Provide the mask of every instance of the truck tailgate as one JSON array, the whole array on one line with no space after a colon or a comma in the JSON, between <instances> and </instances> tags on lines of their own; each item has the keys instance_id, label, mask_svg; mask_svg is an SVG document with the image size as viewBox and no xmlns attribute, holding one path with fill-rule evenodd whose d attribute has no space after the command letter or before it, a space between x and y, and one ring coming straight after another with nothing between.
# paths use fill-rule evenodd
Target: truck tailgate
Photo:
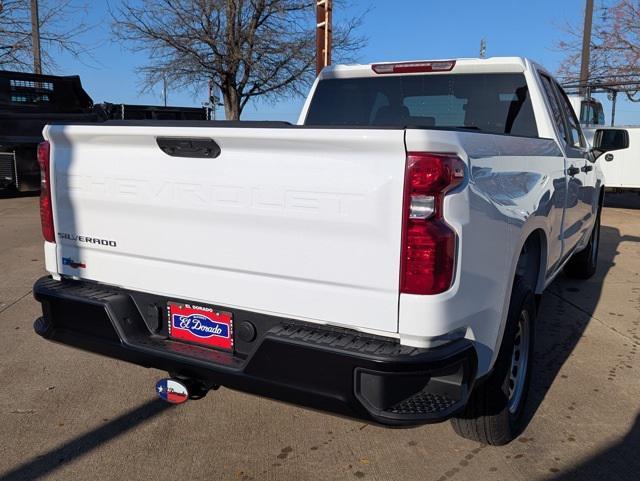
<instances>
[{"instance_id":1,"label":"truck tailgate","mask_svg":"<svg viewBox=\"0 0 640 481\"><path fill-rule=\"evenodd\" d=\"M58 273L166 296L301 319L390 332L397 332L402 206L405 161L404 130L317 129L301 128L173 127L145 125L56 125L45 128L45 136L51 143L52 180ZM216 159L167 156L158 146L157 137L211 138L222 150Z\"/></svg>"}]
</instances>

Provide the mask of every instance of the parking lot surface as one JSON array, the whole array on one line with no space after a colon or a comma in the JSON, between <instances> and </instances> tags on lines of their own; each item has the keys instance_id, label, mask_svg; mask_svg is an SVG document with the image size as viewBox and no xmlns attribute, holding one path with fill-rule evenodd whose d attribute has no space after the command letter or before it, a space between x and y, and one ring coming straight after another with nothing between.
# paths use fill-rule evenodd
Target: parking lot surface
<instances>
[{"instance_id":1,"label":"parking lot surface","mask_svg":"<svg viewBox=\"0 0 640 481\"><path fill-rule=\"evenodd\" d=\"M323 414L222 388L199 401L172 408L155 398L153 385L164 373L119 362L44 341L33 332L32 321L41 314L31 294L32 283L44 272L37 197L0 197L0 480L17 479L96 480L352 480L638 480L640 471L640 195L610 195L602 217L602 242L597 276L586 282L559 277L544 294L537 325L536 367L529 409L531 420L524 434L507 447L488 447L456 437L448 423L409 429L387 429Z\"/></svg>"}]
</instances>

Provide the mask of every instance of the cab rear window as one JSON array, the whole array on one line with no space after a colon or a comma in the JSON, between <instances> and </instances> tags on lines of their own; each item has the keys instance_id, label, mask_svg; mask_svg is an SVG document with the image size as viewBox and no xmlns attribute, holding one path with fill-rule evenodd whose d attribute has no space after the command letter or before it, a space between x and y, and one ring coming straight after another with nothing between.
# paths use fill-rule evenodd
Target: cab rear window
<instances>
[{"instance_id":1,"label":"cab rear window","mask_svg":"<svg viewBox=\"0 0 640 481\"><path fill-rule=\"evenodd\" d=\"M374 126L397 127L447 128L518 136L537 137L538 133L529 93L524 74L441 74L343 79L328 79L320 81L310 105L305 124L311 126L350 126L359 127Z\"/></svg>"}]
</instances>

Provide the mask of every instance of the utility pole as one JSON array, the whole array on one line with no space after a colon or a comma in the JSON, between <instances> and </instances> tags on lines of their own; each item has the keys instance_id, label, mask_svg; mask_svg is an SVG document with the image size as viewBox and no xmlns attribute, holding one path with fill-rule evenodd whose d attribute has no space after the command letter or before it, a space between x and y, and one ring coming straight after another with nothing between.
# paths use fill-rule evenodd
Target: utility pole
<instances>
[{"instance_id":1,"label":"utility pole","mask_svg":"<svg viewBox=\"0 0 640 481\"><path fill-rule=\"evenodd\" d=\"M610 125L614 127L615 119L616 109L617 91L613 90L608 94L608 99L612 102L611 113L611 121Z\"/></svg>"},{"instance_id":2,"label":"utility pole","mask_svg":"<svg viewBox=\"0 0 640 481\"><path fill-rule=\"evenodd\" d=\"M579 92L581 96L586 96L590 93L587 85L589 80L590 60L590 50L593 14L593 0L586 0L583 33L580 78L580 85Z\"/></svg>"},{"instance_id":3,"label":"utility pole","mask_svg":"<svg viewBox=\"0 0 640 481\"><path fill-rule=\"evenodd\" d=\"M164 75L163 78L163 93L164 105L166 108L167 104L167 84L166 75Z\"/></svg>"},{"instance_id":4,"label":"utility pole","mask_svg":"<svg viewBox=\"0 0 640 481\"><path fill-rule=\"evenodd\" d=\"M216 120L216 105L217 101L214 92L214 85L212 80L209 80L208 86L209 100L210 117L209 120Z\"/></svg>"},{"instance_id":5,"label":"utility pole","mask_svg":"<svg viewBox=\"0 0 640 481\"><path fill-rule=\"evenodd\" d=\"M34 72L37 74L42 74L41 57L40 37L39 22L38 4L38 0L31 0L31 13L32 35L33 54L34 64Z\"/></svg>"},{"instance_id":6,"label":"utility pole","mask_svg":"<svg viewBox=\"0 0 640 481\"><path fill-rule=\"evenodd\" d=\"M479 57L482 58L486 58L486 39L482 38L480 44L480 52Z\"/></svg>"},{"instance_id":7,"label":"utility pole","mask_svg":"<svg viewBox=\"0 0 640 481\"><path fill-rule=\"evenodd\" d=\"M220 98L215 94L215 89L216 87L213 80L209 80L208 85L208 101L203 103L203 106L207 109L208 113L208 120L216 120L216 108L225 106L220 102Z\"/></svg>"},{"instance_id":8,"label":"utility pole","mask_svg":"<svg viewBox=\"0 0 640 481\"><path fill-rule=\"evenodd\" d=\"M331 64L332 36L332 0L316 0L316 16L317 20L316 37L316 74L318 75L323 68Z\"/></svg>"}]
</instances>

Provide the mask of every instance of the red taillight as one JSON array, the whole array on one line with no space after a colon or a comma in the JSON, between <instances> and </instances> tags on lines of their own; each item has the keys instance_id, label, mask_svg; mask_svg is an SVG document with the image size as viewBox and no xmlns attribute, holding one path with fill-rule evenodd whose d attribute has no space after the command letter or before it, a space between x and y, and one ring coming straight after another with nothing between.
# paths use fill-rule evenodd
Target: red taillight
<instances>
[{"instance_id":1,"label":"red taillight","mask_svg":"<svg viewBox=\"0 0 640 481\"><path fill-rule=\"evenodd\" d=\"M40 210L42 233L45 241L51 242L55 242L55 238L50 185L50 145L48 141L44 141L39 144L37 154L40 170L41 177L40 200Z\"/></svg>"},{"instance_id":2,"label":"red taillight","mask_svg":"<svg viewBox=\"0 0 640 481\"><path fill-rule=\"evenodd\" d=\"M460 184L464 178L464 163L454 154L409 152L407 158L404 199L401 270L401 281L400 289L402 293L417 294L435 294L445 291L450 287L453 278L455 263L456 233L443 219L443 198L446 193Z\"/></svg>"},{"instance_id":3,"label":"red taillight","mask_svg":"<svg viewBox=\"0 0 640 481\"><path fill-rule=\"evenodd\" d=\"M372 64L372 70L378 74L390 74L413 73L431 72L450 71L454 68L456 61L454 60L446 60L442 61L430 61L410 62L394 63Z\"/></svg>"}]
</instances>

